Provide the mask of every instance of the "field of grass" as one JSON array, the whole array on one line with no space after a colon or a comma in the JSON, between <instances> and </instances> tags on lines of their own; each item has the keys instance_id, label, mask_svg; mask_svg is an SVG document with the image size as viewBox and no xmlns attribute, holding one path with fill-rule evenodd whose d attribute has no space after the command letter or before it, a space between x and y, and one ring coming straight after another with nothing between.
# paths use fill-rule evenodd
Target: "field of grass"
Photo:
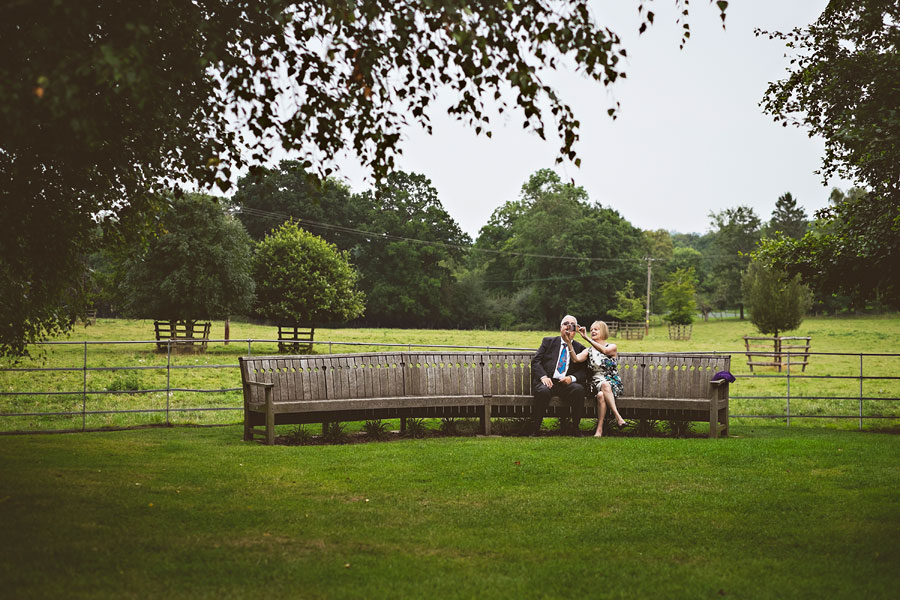
<instances>
[{"instance_id":1,"label":"field of grass","mask_svg":"<svg viewBox=\"0 0 900 600\"><path fill-rule=\"evenodd\" d=\"M240 441L240 428L169 428L68 435L0 436L0 596L8 598L457 598L895 598L900 579L900 435L764 426L736 426L730 439L586 438L451 438L337 446L265 446Z\"/></svg>"},{"instance_id":2,"label":"field of grass","mask_svg":"<svg viewBox=\"0 0 900 600\"><path fill-rule=\"evenodd\" d=\"M231 324L231 343L212 342L206 354L176 353L170 357L154 350L152 321L101 319L93 326L76 328L64 346L40 346L35 349L37 359L14 364L8 360L0 362L0 367L61 367L73 370L44 372L26 371L0 371L0 403L0 431L19 431L113 427L171 422L182 424L234 423L241 419L240 377L236 367L237 357L250 351L254 354L275 354L276 343L246 341L274 339L276 328L237 321ZM792 426L858 428L859 395L877 399L863 401L862 415L892 417L886 420L863 421L866 428L896 427L900 421L900 402L876 398L900 398L900 380L859 378L861 362L865 377L881 376L896 377L900 372L900 315L806 319L799 330L790 334L812 336L812 351L842 355L813 355L806 370L788 381L773 369L756 370L751 378L743 355L732 354L732 372L740 377L731 389L733 415L770 415L775 422L785 423L788 390L791 397ZM497 332L493 331L370 329L317 329L315 340L333 342L315 345L316 353L390 350L373 344L536 348L542 335L553 335L554 331ZM733 319L695 322L691 341L669 341L665 327L654 327L644 340L616 340L622 352L704 351L737 352L744 350L742 335L756 335L750 322ZM800 419L797 415L843 415L845 419ZM212 338L224 338L224 323L213 322ZM25 395L21 392L74 392L49 396ZM111 413L102 411L150 409L158 412ZM139 344L100 344L124 340L145 340ZM860 356L860 354L896 353L894 357ZM88 413L68 416L38 413L83 412ZM759 419L736 419L734 423L759 423ZM85 361L88 367L106 370L82 372ZM10 413L30 413L20 417L3 417ZM233 389L223 393L209 393L220 389ZM83 389L100 393L81 394ZM208 410L224 407L232 410Z\"/></svg>"}]
</instances>

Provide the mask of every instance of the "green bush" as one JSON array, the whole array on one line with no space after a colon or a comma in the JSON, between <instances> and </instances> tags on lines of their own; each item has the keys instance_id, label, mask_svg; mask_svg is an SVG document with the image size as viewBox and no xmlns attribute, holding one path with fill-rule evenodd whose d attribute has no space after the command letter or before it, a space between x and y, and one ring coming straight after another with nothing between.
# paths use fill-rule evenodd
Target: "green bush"
<instances>
[{"instance_id":1,"label":"green bush","mask_svg":"<svg viewBox=\"0 0 900 600\"><path fill-rule=\"evenodd\" d=\"M356 287L358 275L349 260L349 254L338 250L334 245L304 230L292 221L280 226L258 244L253 262L253 273L256 284L258 310L262 316L285 324L302 323L343 322L361 316L364 311L364 295Z\"/></svg>"},{"instance_id":2,"label":"green bush","mask_svg":"<svg viewBox=\"0 0 900 600\"><path fill-rule=\"evenodd\" d=\"M362 430L364 431L368 438L375 440L381 440L387 437L387 425L380 419L375 420L367 420L364 424Z\"/></svg>"},{"instance_id":3,"label":"green bush","mask_svg":"<svg viewBox=\"0 0 900 600\"><path fill-rule=\"evenodd\" d=\"M349 442L349 435L345 430L345 424L338 422L331 422L324 428L323 435L323 440L332 444L343 444Z\"/></svg>"},{"instance_id":4,"label":"green bush","mask_svg":"<svg viewBox=\"0 0 900 600\"><path fill-rule=\"evenodd\" d=\"M417 418L408 418L406 424L406 436L414 438L424 438L427 434L428 430L423 419Z\"/></svg>"}]
</instances>

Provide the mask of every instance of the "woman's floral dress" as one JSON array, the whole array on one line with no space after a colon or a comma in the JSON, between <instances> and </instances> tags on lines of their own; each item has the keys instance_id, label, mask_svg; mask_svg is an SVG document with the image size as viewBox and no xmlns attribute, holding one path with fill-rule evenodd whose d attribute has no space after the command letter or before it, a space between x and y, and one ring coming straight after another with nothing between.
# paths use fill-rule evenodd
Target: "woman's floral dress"
<instances>
[{"instance_id":1,"label":"woman's floral dress","mask_svg":"<svg viewBox=\"0 0 900 600\"><path fill-rule=\"evenodd\" d=\"M618 359L609 357L592 346L589 350L589 365L592 372L592 379L591 383L592 391L595 396L599 393L601 385L603 381L608 381L615 398L619 397L623 390L623 384L618 372Z\"/></svg>"}]
</instances>

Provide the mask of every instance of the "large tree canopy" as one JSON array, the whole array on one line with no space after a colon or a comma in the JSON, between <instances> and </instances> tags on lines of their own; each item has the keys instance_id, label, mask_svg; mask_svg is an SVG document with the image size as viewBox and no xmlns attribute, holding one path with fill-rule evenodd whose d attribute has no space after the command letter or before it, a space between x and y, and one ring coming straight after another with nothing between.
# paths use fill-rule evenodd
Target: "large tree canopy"
<instances>
[{"instance_id":1,"label":"large tree canopy","mask_svg":"<svg viewBox=\"0 0 900 600\"><path fill-rule=\"evenodd\" d=\"M306 228L346 251L359 241L359 235L345 231L365 222L359 205L348 186L335 178L320 179L306 169L297 161L282 161L277 169L261 169L239 180L237 189L232 199L239 219L254 239L259 240L286 221L294 218Z\"/></svg>"},{"instance_id":2,"label":"large tree canopy","mask_svg":"<svg viewBox=\"0 0 900 600\"><path fill-rule=\"evenodd\" d=\"M236 314L245 314L254 299L254 282L251 276L251 241L242 224L224 212L216 199L209 196L191 194L175 199L161 219L158 235L150 243L145 252L139 252L126 261L124 288L127 312L132 316L174 320L191 320L221 318Z\"/></svg>"},{"instance_id":3,"label":"large tree canopy","mask_svg":"<svg viewBox=\"0 0 900 600\"><path fill-rule=\"evenodd\" d=\"M454 311L444 302L454 280L452 266L462 258L471 241L444 208L430 180L422 175L398 171L391 174L375 190L361 194L357 199L364 206L370 207L366 215L366 230L373 233L361 239L353 254L361 274L361 286L368 299L366 321L373 324L412 327L435 327L446 323Z\"/></svg>"},{"instance_id":4,"label":"large tree canopy","mask_svg":"<svg viewBox=\"0 0 900 600\"><path fill-rule=\"evenodd\" d=\"M614 292L628 280L641 280L642 234L616 211L591 202L584 188L564 181L551 169L540 169L522 186L520 199L499 207L481 233L475 247L484 272L486 288L498 292L523 294L519 319L530 319L529 324L542 328L567 313L595 317L602 315L613 304Z\"/></svg>"},{"instance_id":5,"label":"large tree canopy","mask_svg":"<svg viewBox=\"0 0 900 600\"><path fill-rule=\"evenodd\" d=\"M758 258L792 274L799 273L822 291L848 293L859 301L878 296L900 307L900 286L896 285L900 243L900 5L894 0L831 0L819 19L808 28L769 35L785 39L796 54L789 77L770 85L762 106L774 119L806 128L825 139L824 177L839 173L867 187L869 194L858 194L820 212L813 230L797 241L789 238L766 240Z\"/></svg>"},{"instance_id":6,"label":"large tree canopy","mask_svg":"<svg viewBox=\"0 0 900 600\"><path fill-rule=\"evenodd\" d=\"M330 172L328 159L349 150L380 178L391 168L400 147L400 130L410 122L429 129L430 112L440 90L451 94L450 114L490 136L490 111L516 108L526 127L540 135L558 134L560 158L574 160L580 124L565 100L544 79L545 72L565 64L594 81L609 85L623 75L621 58L626 54L617 35L593 20L586 0L403 1L363 0L202 0L95 0L91 2L4 2L0 18L0 199L5 212L0 224L0 279L4 300L0 305L0 353L21 352L27 342L69 327L81 303L85 254L93 250L96 239L115 240L117 235L93 236L101 215L103 228L126 234L153 220L159 188L175 181L226 186L236 168L265 163L273 147L283 147L322 175ZM644 10L644 27L654 16Z\"/></svg>"},{"instance_id":7,"label":"large tree canopy","mask_svg":"<svg viewBox=\"0 0 900 600\"><path fill-rule=\"evenodd\" d=\"M713 227L712 250L714 254L711 261L714 302L721 308L739 306L743 318L743 303L741 293L741 275L748 265L750 260L749 255L754 249L760 237L761 221L751 206L739 206L710 214Z\"/></svg>"},{"instance_id":8,"label":"large tree canopy","mask_svg":"<svg viewBox=\"0 0 900 600\"><path fill-rule=\"evenodd\" d=\"M788 77L769 86L763 104L765 111L786 125L790 123L807 128L811 135L818 135L825 139L824 174L826 178L838 173L863 183L878 195L896 197L900 191L900 5L894 0L831 0L817 21L808 27L787 33L773 32L769 36L785 39L796 57Z\"/></svg>"}]
</instances>

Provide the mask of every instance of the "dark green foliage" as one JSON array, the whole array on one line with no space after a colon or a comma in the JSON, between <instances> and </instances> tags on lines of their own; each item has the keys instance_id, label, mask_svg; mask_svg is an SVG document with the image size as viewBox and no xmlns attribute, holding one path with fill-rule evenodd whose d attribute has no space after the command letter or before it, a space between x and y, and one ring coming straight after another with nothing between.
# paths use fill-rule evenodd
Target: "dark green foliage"
<instances>
[{"instance_id":1,"label":"dark green foliage","mask_svg":"<svg viewBox=\"0 0 900 600\"><path fill-rule=\"evenodd\" d=\"M796 201L790 192L788 192L778 198L770 221L767 227L767 234L770 236L778 232L795 239L802 237L806 231L808 222L806 213L803 208L798 206Z\"/></svg>"},{"instance_id":2,"label":"dark green foliage","mask_svg":"<svg viewBox=\"0 0 900 600\"><path fill-rule=\"evenodd\" d=\"M799 275L789 276L785 273L758 261L752 261L743 277L743 289L744 297L750 312L750 319L754 326L763 334L777 337L782 332L797 329L801 323L811 303L811 297L808 289L801 281Z\"/></svg>"},{"instance_id":3,"label":"dark green foliage","mask_svg":"<svg viewBox=\"0 0 900 600\"><path fill-rule=\"evenodd\" d=\"M615 211L590 202L584 188L563 182L553 170L540 169L522 186L520 200L507 203L497 209L480 233L473 257L484 274L486 290L501 295L513 321L542 328L558 321L563 314L600 315L612 304L615 289L624 281L638 279L641 271L639 259L643 250L643 234Z\"/></svg>"},{"instance_id":4,"label":"dark green foliage","mask_svg":"<svg viewBox=\"0 0 900 600\"><path fill-rule=\"evenodd\" d=\"M413 438L423 438L427 435L428 429L423 418L408 418L406 422L406 430L405 432L406 436Z\"/></svg>"},{"instance_id":5,"label":"dark green foliage","mask_svg":"<svg viewBox=\"0 0 900 600\"><path fill-rule=\"evenodd\" d=\"M900 129L900 27L900 5L894 0L835 0L830 2L818 20L807 28L785 34L777 32L767 34L784 40L796 55L789 77L771 84L764 99L765 111L784 124L795 124L824 139L823 179L840 174L867 187L869 194L851 194L845 199L839 194L832 206L818 212L814 230L798 241L787 238L766 241L758 257L792 274L799 273L826 298L831 294L847 294L858 306L871 298L895 307L900 306L899 272L900 254Z\"/></svg>"},{"instance_id":6,"label":"dark green foliage","mask_svg":"<svg viewBox=\"0 0 900 600\"><path fill-rule=\"evenodd\" d=\"M764 110L785 125L789 123L808 129L811 135L821 136L825 142L823 179L838 175L863 183L877 196L896 199L900 193L900 92L900 28L900 5L894 0L832 0L820 16L810 27L786 33L756 32L784 40L795 56L787 78L770 84L763 101Z\"/></svg>"},{"instance_id":7,"label":"dark green foliage","mask_svg":"<svg viewBox=\"0 0 900 600\"><path fill-rule=\"evenodd\" d=\"M298 445L305 445L310 444L313 440L313 435L307 427L303 425L298 425L296 430L291 434L291 442Z\"/></svg>"},{"instance_id":8,"label":"dark green foliage","mask_svg":"<svg viewBox=\"0 0 900 600\"><path fill-rule=\"evenodd\" d=\"M819 296L827 299L836 294L845 295L858 306L875 299L895 308L900 307L900 216L900 200L856 193L849 195L841 202L818 211L810 231L799 240L781 236L763 240L754 258L781 270L797 274L817 290Z\"/></svg>"},{"instance_id":9,"label":"dark green foliage","mask_svg":"<svg viewBox=\"0 0 900 600\"><path fill-rule=\"evenodd\" d=\"M253 273L257 286L257 307L262 315L283 324L317 324L325 322L343 322L360 316L364 310L364 295L356 289L357 273L349 261L348 253L338 251L332 244L302 229L295 222L288 222L279 227L258 244L253 260Z\"/></svg>"},{"instance_id":10,"label":"dark green foliage","mask_svg":"<svg viewBox=\"0 0 900 600\"><path fill-rule=\"evenodd\" d=\"M323 180L308 171L297 161L282 161L276 169L258 169L239 180L237 189L231 200L237 211L237 218L243 223L251 237L258 241L285 222L293 219L306 229L334 244L341 250L350 250L363 240L360 234L346 232L343 228L359 228L366 223L362 217L362 209L345 184L333 177Z\"/></svg>"},{"instance_id":11,"label":"dark green foliage","mask_svg":"<svg viewBox=\"0 0 900 600\"><path fill-rule=\"evenodd\" d=\"M365 421L362 429L368 438L375 440L383 440L388 436L387 424L380 419Z\"/></svg>"},{"instance_id":12,"label":"dark green foliage","mask_svg":"<svg viewBox=\"0 0 900 600\"><path fill-rule=\"evenodd\" d=\"M654 419L638 419L633 421L628 422L625 428L628 432L641 437L650 437L660 435L661 422Z\"/></svg>"},{"instance_id":13,"label":"dark green foliage","mask_svg":"<svg viewBox=\"0 0 900 600\"><path fill-rule=\"evenodd\" d=\"M349 442L350 438L349 434L346 432L344 423L338 422L330 422L324 428L322 436L323 441L332 444L344 444Z\"/></svg>"},{"instance_id":14,"label":"dark green foliage","mask_svg":"<svg viewBox=\"0 0 900 600\"><path fill-rule=\"evenodd\" d=\"M752 208L744 205L710 214L714 231L710 250L713 254L711 265L710 285L713 303L719 308L727 308L740 306L743 319L743 305L741 295L741 275L749 263L749 255L754 249L760 237L760 229L761 221Z\"/></svg>"},{"instance_id":15,"label":"dark green foliage","mask_svg":"<svg viewBox=\"0 0 900 600\"><path fill-rule=\"evenodd\" d=\"M157 237L151 239L146 250L126 260L124 285L127 311L132 316L170 320L218 319L245 312L251 305L254 294L254 284L250 274L251 242L242 225L222 209L214 198L201 195L188 195L171 199L170 208L161 216Z\"/></svg>"},{"instance_id":16,"label":"dark green foliage","mask_svg":"<svg viewBox=\"0 0 900 600\"><path fill-rule=\"evenodd\" d=\"M662 426L662 431L673 437L691 437L694 433L693 424L691 421L674 419L663 421Z\"/></svg>"},{"instance_id":17,"label":"dark green foliage","mask_svg":"<svg viewBox=\"0 0 900 600\"><path fill-rule=\"evenodd\" d=\"M228 188L230 175L242 167L265 164L274 145L301 157L301 165L327 177L332 168L326 159L350 151L380 179L392 168L401 142L400 128L411 123L430 131L430 115L439 90L450 98L449 112L481 133L491 136L484 100L504 85L512 91L494 100L503 110L517 109L524 126L540 135L559 134L559 159L575 161L580 125L569 105L541 76L564 56L589 80L609 85L623 75L621 58L626 54L617 35L593 20L586 0L578 0L564 9L535 0L512 3L475 3L465 0L429 3L317 0L236 2L213 0L196 3L169 0L95 3L38 1L6 3L0 23L0 164L0 201L5 211L0 226L0 354L21 354L29 342L68 330L86 303L85 259L102 245L134 243L153 222L160 203L159 181L189 182ZM99 218L104 235L94 237Z\"/></svg>"},{"instance_id":18,"label":"dark green foliage","mask_svg":"<svg viewBox=\"0 0 900 600\"><path fill-rule=\"evenodd\" d=\"M662 300L668 311L664 317L665 321L675 324L692 324L697 308L695 293L696 278L693 266L688 268L676 270L661 287Z\"/></svg>"},{"instance_id":19,"label":"dark green foliage","mask_svg":"<svg viewBox=\"0 0 900 600\"><path fill-rule=\"evenodd\" d=\"M616 303L614 308L608 311L610 315L623 322L639 322L645 320L646 312L643 299L635 295L633 282L627 281L623 287L615 292Z\"/></svg>"},{"instance_id":20,"label":"dark green foliage","mask_svg":"<svg viewBox=\"0 0 900 600\"><path fill-rule=\"evenodd\" d=\"M448 300L454 283L453 264L460 260L471 241L443 207L429 179L422 175L395 171L373 191L362 193L356 201L367 207L365 214L366 230L376 232L363 241L355 253L355 260L360 272L360 286L367 298L366 323L381 326L420 327L438 327L451 321L453 314Z\"/></svg>"},{"instance_id":21,"label":"dark green foliage","mask_svg":"<svg viewBox=\"0 0 900 600\"><path fill-rule=\"evenodd\" d=\"M440 423L439 428L441 432L447 435L459 435L459 420L455 418L450 417L446 417L441 419Z\"/></svg>"},{"instance_id":22,"label":"dark green foliage","mask_svg":"<svg viewBox=\"0 0 900 600\"><path fill-rule=\"evenodd\" d=\"M522 418L500 418L498 419L493 419L491 425L491 431L493 435L510 436L514 436L522 434L530 425L530 419Z\"/></svg>"}]
</instances>

